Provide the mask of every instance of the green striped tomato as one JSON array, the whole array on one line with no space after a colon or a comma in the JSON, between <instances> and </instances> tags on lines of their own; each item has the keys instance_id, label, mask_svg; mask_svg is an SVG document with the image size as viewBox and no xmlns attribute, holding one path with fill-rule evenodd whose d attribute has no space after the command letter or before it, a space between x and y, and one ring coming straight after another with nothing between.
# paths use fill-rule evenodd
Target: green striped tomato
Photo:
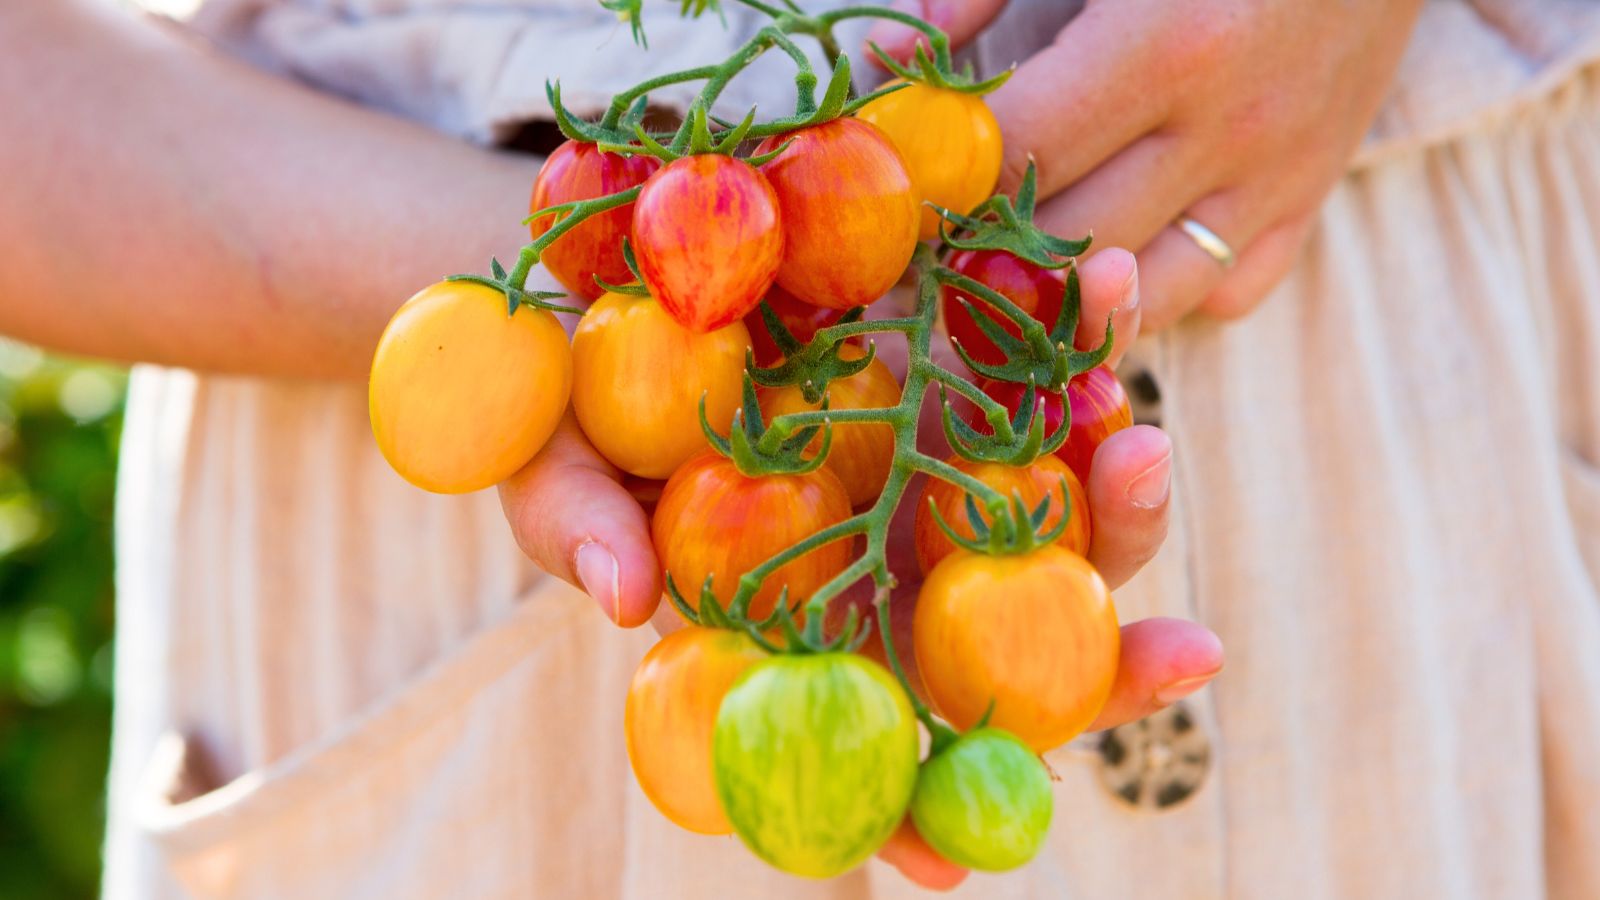
<instances>
[{"instance_id":1,"label":"green striped tomato","mask_svg":"<svg viewBox=\"0 0 1600 900\"><path fill-rule=\"evenodd\" d=\"M722 701L713 736L713 762L718 796L735 832L758 857L789 873L816 878L835 877L867 859L887 840L902 820L916 784L919 749L916 719L905 692L885 669L864 657L836 651L824 654L775 656L746 670Z\"/></svg>"},{"instance_id":2,"label":"green striped tomato","mask_svg":"<svg viewBox=\"0 0 1600 900\"><path fill-rule=\"evenodd\" d=\"M942 856L959 865L982 871L1004 871L1024 865L1038 853L1051 822L1053 797L1049 773L1031 748L1018 738L1000 729L982 728L963 735L923 765L910 810L919 835Z\"/></svg>"}]
</instances>

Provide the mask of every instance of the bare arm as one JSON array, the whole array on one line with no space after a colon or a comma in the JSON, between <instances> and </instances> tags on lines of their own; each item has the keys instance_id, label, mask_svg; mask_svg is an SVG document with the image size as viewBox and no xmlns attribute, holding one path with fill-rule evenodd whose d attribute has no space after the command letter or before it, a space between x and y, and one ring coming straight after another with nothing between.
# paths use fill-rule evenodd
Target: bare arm
<instances>
[{"instance_id":1,"label":"bare arm","mask_svg":"<svg viewBox=\"0 0 1600 900\"><path fill-rule=\"evenodd\" d=\"M524 238L517 226L536 167L531 158L489 152L250 69L159 24L89 0L0 3L0 332L73 353L225 371L280 375L360 377L388 315L412 292L447 273L484 270L490 255L511 256Z\"/></svg>"}]
</instances>

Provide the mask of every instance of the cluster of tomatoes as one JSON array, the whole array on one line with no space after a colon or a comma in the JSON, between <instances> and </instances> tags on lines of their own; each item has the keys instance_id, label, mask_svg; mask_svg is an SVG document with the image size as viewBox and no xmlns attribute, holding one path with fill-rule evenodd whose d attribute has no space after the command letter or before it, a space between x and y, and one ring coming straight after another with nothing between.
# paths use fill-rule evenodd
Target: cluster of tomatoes
<instances>
[{"instance_id":1,"label":"cluster of tomatoes","mask_svg":"<svg viewBox=\"0 0 1600 900\"><path fill-rule=\"evenodd\" d=\"M884 664L837 644L773 653L757 627L785 597L798 605L858 558L858 535L822 545L772 571L727 620L744 575L803 539L872 508L899 461L894 427L884 421L838 422L807 438L806 464L747 472L703 433L701 420L725 434L748 416L746 358L772 372L799 343L887 293L902 277L919 241L937 234L939 220L923 201L966 212L988 197L1000 170L999 132L980 96L915 83L846 116L766 139L747 158L708 152L667 161L570 140L549 157L532 191L534 212L639 188L636 201L592 214L549 244L539 259L571 292L592 301L570 341L550 311L507 306L506 293L480 281L445 281L422 290L398 311L379 344L369 392L377 443L396 470L419 487L444 492L476 491L507 478L540 451L568 407L597 452L631 476L666 480L651 519L657 555L687 608L717 607L656 644L634 675L625 712L627 749L642 790L677 825L706 835L736 832L757 855L786 871L819 878L837 875L872 855L908 817L923 841L956 864L986 870L1015 868L1038 852L1051 817L1050 775L1038 756L1084 730L1100 711L1113 682L1120 645L1116 614L1104 584L1086 559L1091 525L1085 489L1096 446L1132 419L1117 377L1102 366L1074 377L1059 394L996 380L980 387L1014 414L1030 395L1053 432L1070 409L1070 432L1061 447L1022 466L950 456L947 463L1017 502L1015 523L983 522L961 487L930 477L916 502L915 553L925 576L914 617L914 649L926 697L943 721L928 759L919 759L918 704ZM1061 310L1065 276L1000 250L961 250L945 262L1046 323ZM825 386L828 411L890 409L902 399L898 379L862 347L844 340L833 352L853 371ZM1006 355L966 310L981 301L947 287L941 303L951 336L977 361L1003 365ZM822 408L815 385L800 382L761 389L758 415L766 420ZM980 543L1001 525L1031 532L989 553ZM552 213L530 220L535 240L560 221Z\"/></svg>"}]
</instances>

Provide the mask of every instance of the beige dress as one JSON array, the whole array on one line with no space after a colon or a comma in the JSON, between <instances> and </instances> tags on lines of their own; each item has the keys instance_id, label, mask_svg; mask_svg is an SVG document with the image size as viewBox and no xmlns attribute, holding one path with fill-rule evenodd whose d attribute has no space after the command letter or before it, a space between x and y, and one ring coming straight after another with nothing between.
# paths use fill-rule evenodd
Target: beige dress
<instances>
[{"instance_id":1,"label":"beige dress","mask_svg":"<svg viewBox=\"0 0 1600 900\"><path fill-rule=\"evenodd\" d=\"M1178 447L1173 535L1157 560L1116 598L1125 619L1165 613L1197 618L1219 631L1229 650L1229 670L1180 715L1057 750L1056 818L1045 853L1016 874L971 877L959 897L1600 898L1600 142L1600 4L1563 0L1433 0L1367 148L1330 198L1300 266L1257 313L1234 325L1191 323L1143 342L1137 352L1162 394L1158 412ZM114 898L909 897L919 894L877 861L830 883L796 880L760 865L732 839L693 836L666 824L632 784L621 740L622 694L650 633L612 629L575 590L541 577L511 544L493 492L454 499L423 494L391 475L370 442L361 386L222 378L144 367L133 378L119 496L119 641L106 894ZM559 73L580 108L641 74L615 68L628 39L591 0L459 4L445 0L214 0L197 25L262 65L473 139L494 140L518 121L545 116L542 78ZM992 67L1049 37L1062 5L1018 0L979 54ZM750 20L733 9L730 34L656 20L651 65L674 66L721 51ZM763 99L759 83L732 101Z\"/></svg>"}]
</instances>

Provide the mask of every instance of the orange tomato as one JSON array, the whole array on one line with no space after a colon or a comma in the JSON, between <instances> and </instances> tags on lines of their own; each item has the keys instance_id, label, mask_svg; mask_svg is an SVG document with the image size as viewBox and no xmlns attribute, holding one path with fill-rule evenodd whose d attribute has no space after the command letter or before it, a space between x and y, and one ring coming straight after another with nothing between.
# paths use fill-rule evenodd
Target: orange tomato
<instances>
[{"instance_id":1,"label":"orange tomato","mask_svg":"<svg viewBox=\"0 0 1600 900\"><path fill-rule=\"evenodd\" d=\"M927 201L965 215L992 195L1001 170L1003 145L999 124L981 96L915 83L868 103L856 116L880 128L900 152L916 188L918 204ZM923 205L919 235L924 240L938 235L940 218L933 210Z\"/></svg>"},{"instance_id":2,"label":"orange tomato","mask_svg":"<svg viewBox=\"0 0 1600 900\"><path fill-rule=\"evenodd\" d=\"M832 443L824 467L835 474L843 484L852 506L861 506L877 498L888 478L894 456L894 435L892 426L881 423L846 423L832 425ZM900 400L900 385L881 360L874 359L867 368L851 377L831 382L828 389L829 408L833 410L894 407ZM780 415L818 409L821 404L808 404L798 385L764 390L760 402L765 419L769 421ZM845 344L840 350L841 357L847 360L861 359L867 351ZM823 438L820 432L808 448L808 458L820 449Z\"/></svg>"},{"instance_id":3,"label":"orange tomato","mask_svg":"<svg viewBox=\"0 0 1600 900\"><path fill-rule=\"evenodd\" d=\"M975 726L993 703L989 725L1016 734L1038 753L1059 746L1089 727L1104 705L1116 676L1121 634L1112 600L1096 569L1080 556L1053 544L1016 556L990 556L963 551L948 556L933 569L920 589L913 624L913 644L924 685L936 711L962 732Z\"/></svg>"},{"instance_id":4,"label":"orange tomato","mask_svg":"<svg viewBox=\"0 0 1600 900\"><path fill-rule=\"evenodd\" d=\"M855 118L844 118L765 139L755 152L768 153L788 141L789 147L762 167L776 192L783 214L784 250L776 281L800 300L819 306L843 310L868 304L883 296L903 274L916 247L920 216L911 179L895 146L874 126Z\"/></svg>"},{"instance_id":5,"label":"orange tomato","mask_svg":"<svg viewBox=\"0 0 1600 900\"><path fill-rule=\"evenodd\" d=\"M647 653L632 678L625 705L625 739L630 762L639 785L659 811L678 826L702 834L728 834L733 831L719 801L713 779L712 735L721 701L732 684L748 668L768 657L748 636L728 630L688 626L666 636Z\"/></svg>"},{"instance_id":6,"label":"orange tomato","mask_svg":"<svg viewBox=\"0 0 1600 900\"><path fill-rule=\"evenodd\" d=\"M840 481L824 468L800 475L745 476L732 461L709 448L681 466L667 482L652 519L652 535L659 560L689 605L698 608L701 587L708 575L713 577L713 593L725 607L732 599L741 576L769 558L814 533L851 516L850 502ZM784 586L788 587L790 604L799 603L850 564L852 541L847 539L826 544L776 569L752 598L748 616L757 620L771 613Z\"/></svg>"},{"instance_id":7,"label":"orange tomato","mask_svg":"<svg viewBox=\"0 0 1600 900\"><path fill-rule=\"evenodd\" d=\"M1056 542L1060 546L1079 555L1088 553L1091 535L1091 523L1086 491L1072 471L1057 456L1043 455L1026 468L986 462L975 463L956 456L950 457L947 462L1009 498L1018 491L1030 511L1048 496L1051 500L1045 523L1045 529L1053 528L1063 515L1060 485L1064 479L1071 497L1071 511L1068 525ZM966 509L964 490L943 480L929 477L916 508L913 528L915 551L920 568L925 574L958 548L939 527L929 508L930 498L946 522L961 536L972 539L974 533Z\"/></svg>"},{"instance_id":8,"label":"orange tomato","mask_svg":"<svg viewBox=\"0 0 1600 900\"><path fill-rule=\"evenodd\" d=\"M660 160L644 155L625 156L598 150L595 144L568 140L548 156L535 181L530 202L530 212L565 203L599 198L641 184L660 167ZM605 293L594 280L596 275L613 285L628 284L634 280L622 254L622 239L630 234L633 205L629 204L591 216L551 243L540 256L540 262L566 289L590 301ZM532 221L529 226L532 238L536 240L555 224L558 216L551 214Z\"/></svg>"},{"instance_id":9,"label":"orange tomato","mask_svg":"<svg viewBox=\"0 0 1600 900\"><path fill-rule=\"evenodd\" d=\"M369 385L369 413L375 439L386 460L402 477L425 490L453 494L480 490L504 480L528 462L545 444L565 411L573 381L573 359L564 329L550 312L524 308L508 316L505 296L493 288L469 282L439 282L418 292L397 311L380 338L372 364Z\"/></svg>"},{"instance_id":10,"label":"orange tomato","mask_svg":"<svg viewBox=\"0 0 1600 900\"><path fill-rule=\"evenodd\" d=\"M578 422L596 449L618 468L642 478L665 479L688 458L707 446L699 421L699 404L704 394L706 414L713 427L725 432L741 401L743 364L750 340L741 321L708 333L696 333L676 323L653 298L611 293L595 302L581 320L572 340L574 378L572 403Z\"/></svg>"}]
</instances>

